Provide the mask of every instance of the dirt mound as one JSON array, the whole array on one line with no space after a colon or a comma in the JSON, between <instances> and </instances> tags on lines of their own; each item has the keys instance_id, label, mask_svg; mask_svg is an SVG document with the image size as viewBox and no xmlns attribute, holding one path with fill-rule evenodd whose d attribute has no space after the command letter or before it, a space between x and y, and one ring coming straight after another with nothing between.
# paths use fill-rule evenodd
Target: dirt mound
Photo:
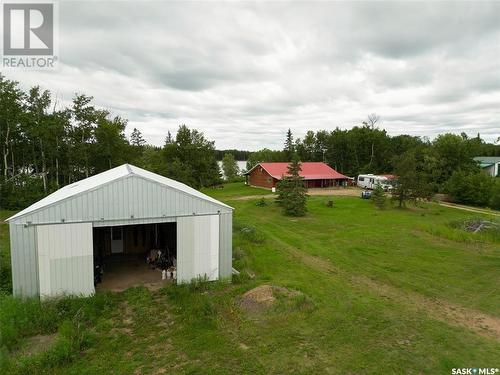
<instances>
[{"instance_id":1,"label":"dirt mound","mask_svg":"<svg viewBox=\"0 0 500 375\"><path fill-rule=\"evenodd\" d=\"M244 293L240 302L241 306L248 310L260 309L263 307L267 307L271 306L274 302L275 298L273 294L273 287L270 285L261 285Z\"/></svg>"},{"instance_id":2,"label":"dirt mound","mask_svg":"<svg viewBox=\"0 0 500 375\"><path fill-rule=\"evenodd\" d=\"M277 296L293 297L302 294L301 292L293 290L288 289L284 287L270 285L264 284L250 290L243 294L240 301L240 307L247 311L252 312L259 312L265 310L273 305L276 301Z\"/></svg>"}]
</instances>

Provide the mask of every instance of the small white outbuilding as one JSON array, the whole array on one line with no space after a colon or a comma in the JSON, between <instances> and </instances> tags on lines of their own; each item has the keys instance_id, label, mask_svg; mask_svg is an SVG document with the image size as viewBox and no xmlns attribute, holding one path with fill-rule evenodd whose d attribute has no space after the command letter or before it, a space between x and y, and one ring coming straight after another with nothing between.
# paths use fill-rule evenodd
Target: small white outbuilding
<instances>
[{"instance_id":1,"label":"small white outbuilding","mask_svg":"<svg viewBox=\"0 0 500 375\"><path fill-rule=\"evenodd\" d=\"M232 208L184 184L131 165L126 164L68 185L60 189L9 218L13 285L13 293L17 296L55 296L63 294L88 296L94 293L94 261L103 257L137 256L138 261L144 261L138 255L157 248L166 249L176 258L177 282L188 282L198 277L205 277L210 280L230 279L232 269Z\"/></svg>"}]
</instances>

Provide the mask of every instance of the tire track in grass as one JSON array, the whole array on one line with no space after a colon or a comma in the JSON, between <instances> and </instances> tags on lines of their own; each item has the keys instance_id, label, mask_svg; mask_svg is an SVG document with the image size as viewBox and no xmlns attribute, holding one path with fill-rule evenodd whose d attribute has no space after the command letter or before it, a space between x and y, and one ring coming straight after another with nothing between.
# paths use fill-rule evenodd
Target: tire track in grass
<instances>
[{"instance_id":1,"label":"tire track in grass","mask_svg":"<svg viewBox=\"0 0 500 375\"><path fill-rule=\"evenodd\" d=\"M462 210L480 214L496 216L496 217L500 217L500 211L483 209L481 208L462 205L446 202L438 202L437 204L444 207Z\"/></svg>"},{"instance_id":2,"label":"tire track in grass","mask_svg":"<svg viewBox=\"0 0 500 375\"><path fill-rule=\"evenodd\" d=\"M466 308L437 298L430 298L418 293L404 290L358 274L356 275L345 271L335 266L328 260L318 256L313 256L290 245L271 233L265 232L271 237L273 241L278 243L283 250L302 263L314 270L337 275L344 278L356 286L368 289L380 297L402 304L407 308L413 311L418 312L423 310L433 318L448 324L466 328L481 336L494 339L500 342L500 318L475 310Z\"/></svg>"}]
</instances>

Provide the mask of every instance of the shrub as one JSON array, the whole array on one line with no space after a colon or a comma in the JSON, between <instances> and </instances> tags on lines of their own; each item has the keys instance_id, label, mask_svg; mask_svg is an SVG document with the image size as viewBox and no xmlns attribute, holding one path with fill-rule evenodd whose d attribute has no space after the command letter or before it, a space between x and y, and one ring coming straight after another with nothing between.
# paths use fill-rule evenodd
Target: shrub
<instances>
[{"instance_id":1,"label":"shrub","mask_svg":"<svg viewBox=\"0 0 500 375\"><path fill-rule=\"evenodd\" d=\"M386 201L387 201L384 190L380 184L377 184L374 190L373 191L371 198L372 201L378 209L385 209L386 205Z\"/></svg>"},{"instance_id":2,"label":"shrub","mask_svg":"<svg viewBox=\"0 0 500 375\"><path fill-rule=\"evenodd\" d=\"M12 292L12 277L9 257L2 251L0 251L0 293L11 294Z\"/></svg>"},{"instance_id":3,"label":"shrub","mask_svg":"<svg viewBox=\"0 0 500 375\"><path fill-rule=\"evenodd\" d=\"M500 210L500 178L495 178L495 183L491 190L490 207L497 210Z\"/></svg>"},{"instance_id":4,"label":"shrub","mask_svg":"<svg viewBox=\"0 0 500 375\"><path fill-rule=\"evenodd\" d=\"M265 236L253 226L247 226L243 228L242 228L240 232L243 238L250 242L258 244L261 244L265 242Z\"/></svg>"},{"instance_id":5,"label":"shrub","mask_svg":"<svg viewBox=\"0 0 500 375\"><path fill-rule=\"evenodd\" d=\"M268 205L265 199L263 198L260 199L254 204L259 207L263 207Z\"/></svg>"},{"instance_id":6,"label":"shrub","mask_svg":"<svg viewBox=\"0 0 500 375\"><path fill-rule=\"evenodd\" d=\"M485 172L469 173L461 171L458 171L453 173L449 180L445 183L445 190L449 195L453 202L479 206L487 206L491 201L495 183L494 179Z\"/></svg>"}]
</instances>

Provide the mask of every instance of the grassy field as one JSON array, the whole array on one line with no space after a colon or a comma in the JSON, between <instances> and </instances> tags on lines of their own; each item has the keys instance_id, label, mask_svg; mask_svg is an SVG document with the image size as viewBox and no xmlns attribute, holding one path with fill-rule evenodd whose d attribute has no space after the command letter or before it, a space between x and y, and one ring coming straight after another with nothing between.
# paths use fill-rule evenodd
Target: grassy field
<instances>
[{"instance_id":1,"label":"grassy field","mask_svg":"<svg viewBox=\"0 0 500 375\"><path fill-rule=\"evenodd\" d=\"M202 189L202 192L217 199L224 200L231 200L246 196L267 195L271 194L271 191L269 189L259 188L248 186L243 183L233 183L231 184L225 184L223 188L206 188Z\"/></svg>"},{"instance_id":2,"label":"grassy field","mask_svg":"<svg viewBox=\"0 0 500 375\"><path fill-rule=\"evenodd\" d=\"M215 283L184 286L169 286L154 293L139 287L120 294L98 295L95 302L72 300L69 308L55 304L40 307L59 317L53 324L33 324L27 328L17 321L17 334L4 351L3 362L11 372L53 373L57 374L134 373L229 374L240 373L423 374L450 374L453 367L499 367L500 339L500 239L496 235L467 233L452 227L449 223L478 215L432 204L414 208L379 211L368 201L352 197L334 197L334 208L326 207L327 197L311 197L308 202L309 214L303 218L283 217L279 209L269 198L266 206L256 206L257 199L236 199L242 195L266 195L268 191L235 184L220 190L205 191L235 207L234 238L234 266L242 272L231 284ZM35 334L47 334L59 331L59 347L31 357L20 355L27 336ZM264 284L276 287L274 304L249 307L242 303L244 293ZM9 296L0 305L0 329L14 325L8 318L20 307L4 308L15 304ZM84 319L75 319L76 311L84 311ZM26 308L20 315L37 314ZM75 327L75 320L82 320L85 325ZM2 249L7 238L2 235Z\"/></svg>"}]
</instances>

